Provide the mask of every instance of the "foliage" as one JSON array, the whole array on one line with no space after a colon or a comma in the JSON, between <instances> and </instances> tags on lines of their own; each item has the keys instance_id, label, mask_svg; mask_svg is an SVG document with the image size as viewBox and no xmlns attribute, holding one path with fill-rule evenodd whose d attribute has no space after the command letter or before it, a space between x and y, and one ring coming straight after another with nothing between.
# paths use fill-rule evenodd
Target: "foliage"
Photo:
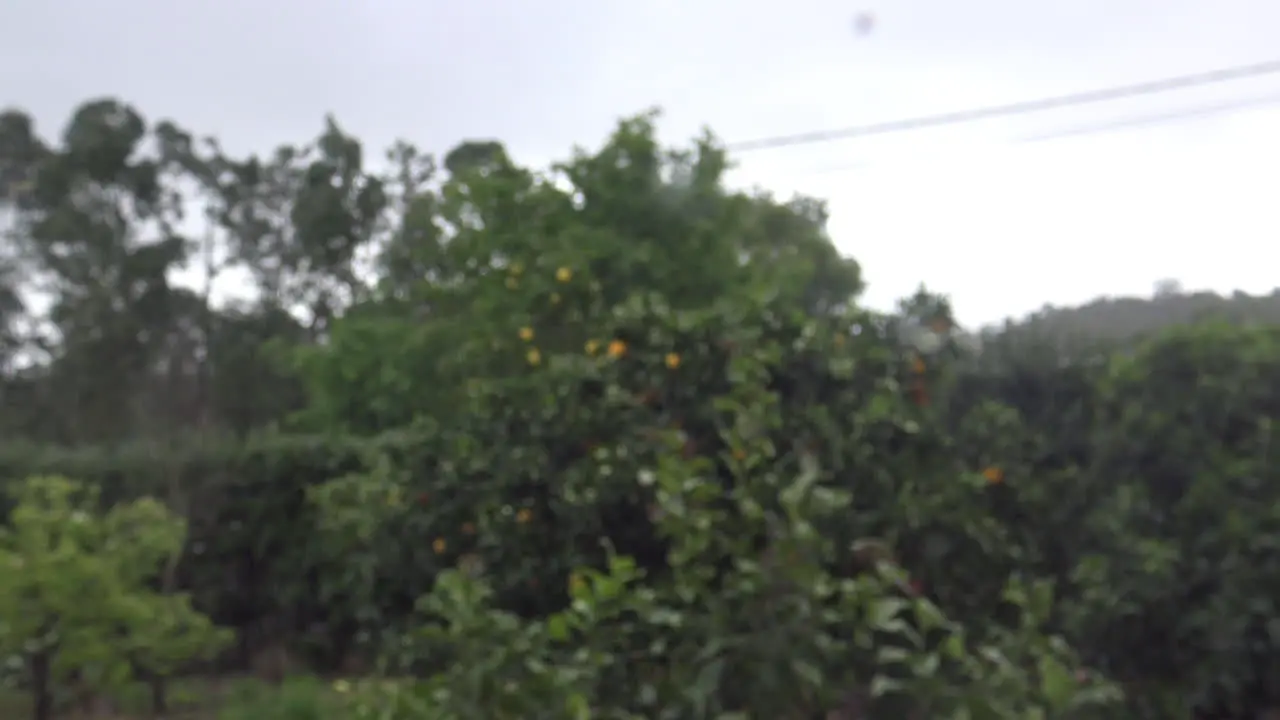
<instances>
[{"instance_id":1,"label":"foliage","mask_svg":"<svg viewBox=\"0 0 1280 720\"><path fill-rule=\"evenodd\" d=\"M1196 688L1202 705L1214 712L1251 712L1277 703L1280 638L1275 635L1277 613L1273 601L1280 576L1273 554L1280 504L1275 466L1271 456L1280 404L1280 334L1271 328L1242 329L1208 323L1190 331L1169 334L1129 357L1116 359L1099 392L1101 414L1095 451L1096 473L1101 477L1125 477L1129 481L1115 488L1100 518L1124 518L1124 545L1089 558L1093 569L1105 579L1104 611L1093 615L1091 630L1119 676L1158 679L1167 685ZM1176 386L1192 386L1195 392L1168 392Z\"/></svg>"},{"instance_id":2,"label":"foliage","mask_svg":"<svg viewBox=\"0 0 1280 720\"><path fill-rule=\"evenodd\" d=\"M261 645L280 642L318 667L337 668L352 646L355 622L340 598L327 589L347 572L345 559L322 557L312 544L296 541L319 534L319 521L307 502L308 490L345 473L369 470L368 457L418 447L417 433L391 433L373 440L270 434L244 441L198 442L164 448L147 442L113 449L89 448L71 451L15 445L0 453L0 477L21 477L27 474L61 474L81 478L109 505L146 497L161 498L182 516L187 530L185 548L173 571L181 587L191 595L193 604L219 624L237 628L242 635L234 662L248 665Z\"/></svg>"},{"instance_id":3,"label":"foliage","mask_svg":"<svg viewBox=\"0 0 1280 720\"><path fill-rule=\"evenodd\" d=\"M653 112L625 120L604 145L542 171L519 166L499 141L468 141L437 159L401 141L382 172L332 117L313 140L245 156L111 98L78 107L58 137L42 137L24 112L0 113L0 206L11 219L0 259L0 478L75 476L108 508L167 508L189 528L181 555L160 584L189 592L192 607L237 630L236 665L280 643L324 671L380 651L386 677L351 683L348 710L433 716L662 716L826 711L880 688L889 713L1005 717L1252 717L1280 705L1276 644L1272 430L1278 414L1275 297L1186 295L1167 285L1151 300L1107 299L973 335L957 327L946 299L922 290L890 314L858 307L863 276L827 237L822 203L726 189L727 155L710 134L674 150L657 143ZM182 625L177 615L131 636L134 661L170 669L188 650L161 638ZM250 294L215 303L214 283L233 274L249 278ZM1066 710L1076 700L1114 698L1111 679L1125 690L1125 701ZM109 632L99 627L83 639L92 656ZM29 302L37 286L52 302Z\"/></svg>"},{"instance_id":4,"label":"foliage","mask_svg":"<svg viewBox=\"0 0 1280 720\"><path fill-rule=\"evenodd\" d=\"M340 697L319 680L312 678L293 678L275 687L266 687L255 685L243 685L234 689L222 704L217 716L218 720L345 720L351 716L344 714Z\"/></svg>"},{"instance_id":5,"label":"foliage","mask_svg":"<svg viewBox=\"0 0 1280 720\"><path fill-rule=\"evenodd\" d=\"M1077 687L1075 660L1062 643L1040 634L1050 607L1050 587L1016 580L1019 558L1000 525L986 517L989 481L956 450L920 397L902 384L934 380L918 351L844 299L819 306L809 301L819 274L808 263L733 261L754 240L717 225L685 225L687 214L664 212L660 162L648 127L625 123L600 154L579 157L567 172L586 204L576 224L569 212L540 236L536 255L515 255L500 218L479 210L480 221L448 245L457 267L484 269L424 290L442 315L423 325L453 349L452 360L400 379L392 366L381 378L393 388L434 377L457 393L445 403L417 403L415 417L426 432L420 456L373 461L376 471L342 478L312 493L325 519L324 544L359 568L348 594L369 601L369 628L389 626L374 606L386 589L370 581L379 568L429 568L438 575L415 626L396 625L386 669L427 673L375 707L414 717L800 717L863 706L936 717L1067 717L1081 706L1110 699L1107 686ZM761 207L721 191L716 174L695 174L703 206ZM941 590L936 598L919 597L893 558L899 552ZM469 199L499 193L519 176L513 171L486 186L473 177ZM400 357L404 343L388 332L389 349L366 345L356 357ZM670 238L675 261L662 265L650 238ZM327 347L323 361L339 367L356 346ZM522 180L531 216L543 200ZM627 221L600 231L596 218ZM502 208L525 208L517 196ZM945 363L937 347L927 361Z\"/></svg>"},{"instance_id":6,"label":"foliage","mask_svg":"<svg viewBox=\"0 0 1280 720\"><path fill-rule=\"evenodd\" d=\"M0 537L0 567L5 567L6 581L0 591L0 653L24 658L30 684L37 698L35 720L46 720L50 711L46 701L55 685L75 684L82 690L101 691L129 680L138 671L164 675L178 669L181 664L215 651L229 638L192 609L185 594L157 594L147 587L149 579L182 550L184 526L155 501L143 499L99 513L97 493L93 489L60 477L32 477L23 484L7 530Z\"/></svg>"}]
</instances>

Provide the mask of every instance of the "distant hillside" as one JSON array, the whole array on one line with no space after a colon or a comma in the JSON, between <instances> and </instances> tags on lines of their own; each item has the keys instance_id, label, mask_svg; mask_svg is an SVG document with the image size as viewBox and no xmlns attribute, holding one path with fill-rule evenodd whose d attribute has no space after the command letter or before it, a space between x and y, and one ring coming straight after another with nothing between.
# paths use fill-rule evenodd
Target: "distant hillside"
<instances>
[{"instance_id":1,"label":"distant hillside","mask_svg":"<svg viewBox=\"0 0 1280 720\"><path fill-rule=\"evenodd\" d=\"M1077 339L1105 343L1132 339L1174 327L1205 320L1215 319L1244 324L1280 324L1280 288L1267 295L1253 296L1239 292L1226 296L1206 292L1184 293L1169 289L1157 293L1151 297L1100 298L1084 305L1072 308L1049 307L993 331L998 334L1029 335L1062 340Z\"/></svg>"}]
</instances>

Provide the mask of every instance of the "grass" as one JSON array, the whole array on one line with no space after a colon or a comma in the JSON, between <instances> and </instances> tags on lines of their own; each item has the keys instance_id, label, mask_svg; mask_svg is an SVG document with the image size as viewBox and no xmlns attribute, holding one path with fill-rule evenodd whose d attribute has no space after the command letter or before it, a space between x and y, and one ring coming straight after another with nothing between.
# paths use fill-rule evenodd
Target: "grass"
<instances>
[{"instance_id":1,"label":"grass","mask_svg":"<svg viewBox=\"0 0 1280 720\"><path fill-rule=\"evenodd\" d=\"M173 681L169 689L170 710L165 716L166 720L338 720L339 705L330 687L319 679L303 676L289 679L277 687L252 678L191 678ZM56 716L57 720L142 720L152 718L148 691L143 685L129 686L110 697L110 703L116 710L115 714L85 714L63 707ZM0 688L0 718L7 720L25 720L31 717L30 699L24 692Z\"/></svg>"}]
</instances>

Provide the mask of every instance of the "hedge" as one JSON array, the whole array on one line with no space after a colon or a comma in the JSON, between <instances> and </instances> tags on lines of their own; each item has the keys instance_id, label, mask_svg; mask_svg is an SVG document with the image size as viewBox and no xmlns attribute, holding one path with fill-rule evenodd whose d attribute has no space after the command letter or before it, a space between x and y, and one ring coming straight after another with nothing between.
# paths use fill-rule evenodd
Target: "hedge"
<instances>
[{"instance_id":1,"label":"hedge","mask_svg":"<svg viewBox=\"0 0 1280 720\"><path fill-rule=\"evenodd\" d=\"M161 497L188 520L188 542L177 572L178 586L193 593L194 604L219 624L237 629L241 640L238 664L246 664L255 650L278 641L315 647L317 661L333 662L352 623L330 611L318 595L327 560L318 553L312 542L319 532L315 510L307 498L308 490L345 473L361 471L370 452L405 441L402 433L371 439L265 434L246 441L221 440L167 445L138 444L117 448L62 449L12 445L0 447L0 478L13 479L42 474L60 474L98 485L107 504L148 496Z\"/></svg>"}]
</instances>

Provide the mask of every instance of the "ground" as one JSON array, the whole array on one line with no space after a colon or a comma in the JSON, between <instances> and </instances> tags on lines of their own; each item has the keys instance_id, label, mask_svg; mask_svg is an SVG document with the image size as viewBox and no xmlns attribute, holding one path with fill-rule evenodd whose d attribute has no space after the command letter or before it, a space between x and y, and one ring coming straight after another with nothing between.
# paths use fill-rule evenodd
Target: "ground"
<instances>
[{"instance_id":1,"label":"ground","mask_svg":"<svg viewBox=\"0 0 1280 720\"><path fill-rule=\"evenodd\" d=\"M194 678L175 681L170 690L171 711L166 715L166 720L271 720L288 718L295 720L327 720L327 715L337 704L328 684L312 678L300 678L286 681L281 687L273 686L253 678ZM128 689L111 698L108 704L114 706L114 712L85 713L65 709L57 715L57 720L144 720L152 717L145 687L137 686ZM0 688L0 717L4 720L24 720L31 717L30 700L24 693Z\"/></svg>"}]
</instances>

